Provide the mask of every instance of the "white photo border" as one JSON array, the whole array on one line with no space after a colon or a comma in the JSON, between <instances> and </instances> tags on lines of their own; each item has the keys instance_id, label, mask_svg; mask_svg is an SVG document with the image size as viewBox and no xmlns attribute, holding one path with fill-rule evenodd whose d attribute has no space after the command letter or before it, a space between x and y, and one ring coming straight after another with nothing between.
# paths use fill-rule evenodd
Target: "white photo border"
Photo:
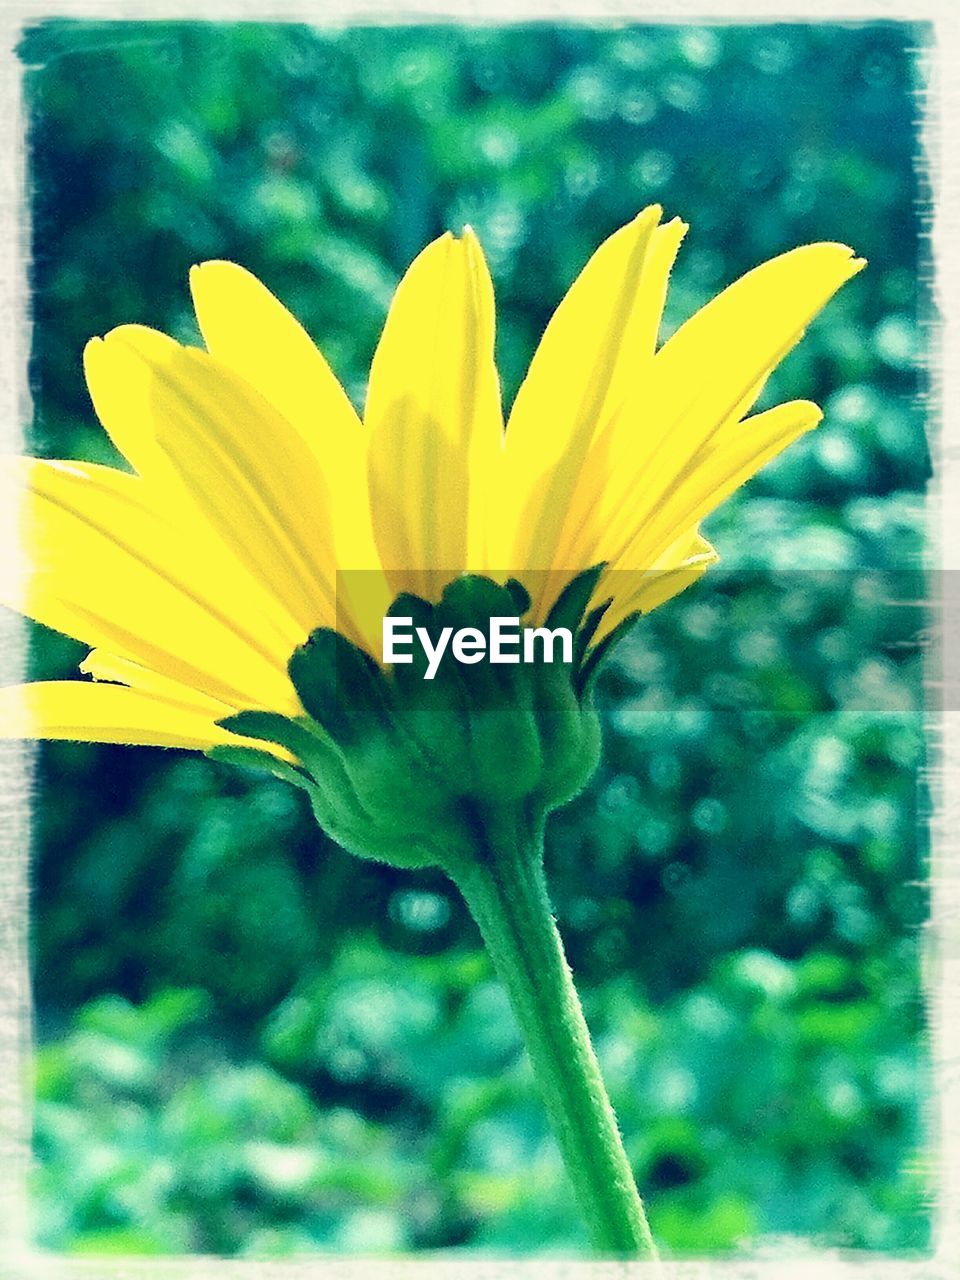
<instances>
[{"instance_id":1,"label":"white photo border","mask_svg":"<svg viewBox=\"0 0 960 1280\"><path fill-rule=\"evenodd\" d=\"M32 1037L27 949L29 898L27 858L32 750L7 743L0 754L0 1275L15 1280L375 1280L586 1280L657 1276L667 1280L858 1280L955 1280L960 1274L960 696L960 608L932 600L934 647L927 678L932 907L925 940L925 975L934 1081L927 1126L936 1143L933 1253L914 1260L864 1252L810 1250L781 1257L773 1239L748 1258L650 1263L595 1262L549 1258L508 1260L451 1254L395 1260L322 1256L309 1260L261 1262L200 1257L81 1259L41 1252L29 1243L27 1183L31 1125L29 1062ZM0 281L4 302L0 324L0 453L19 453L31 409L26 374L30 335L28 316L28 188L20 65L14 51L24 26L45 18L292 21L312 24L466 22L507 25L521 21L635 22L696 25L892 21L929 24L932 37L922 55L927 73L921 108L921 151L933 198L930 222L935 319L928 337L934 478L928 502L929 569L960 571L960 144L960 7L955 0L811 0L778 5L772 0L619 0L418 0L367 0L357 5L345 0L205 0L201 13L195 0L0 0ZM0 685L23 678L23 628L7 619L0 626ZM11 513L0 511L0 555L17 555Z\"/></svg>"}]
</instances>

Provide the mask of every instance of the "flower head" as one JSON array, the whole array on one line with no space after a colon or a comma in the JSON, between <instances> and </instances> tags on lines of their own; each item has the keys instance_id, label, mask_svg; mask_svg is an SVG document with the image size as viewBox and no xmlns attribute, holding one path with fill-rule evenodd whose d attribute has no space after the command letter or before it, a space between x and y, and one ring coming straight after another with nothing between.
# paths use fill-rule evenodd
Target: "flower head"
<instances>
[{"instance_id":1,"label":"flower head","mask_svg":"<svg viewBox=\"0 0 960 1280\"><path fill-rule=\"evenodd\" d=\"M601 245L567 293L545 331L504 428L494 352L494 293L480 244L472 231L440 237L419 254L398 286L372 363L363 422L305 330L252 275L228 261L194 267L190 283L205 350L184 346L151 329L128 324L88 343L83 363L98 418L134 473L89 463L13 459L3 473L21 509L28 568L4 570L1 601L93 647L80 669L93 680L33 683L0 694L3 735L232 749L266 739L277 767L337 772L345 756L336 732L344 690L321 692L324 664L352 666L351 696L403 698L377 664L382 619L399 595L431 619L467 605L486 617L510 599L534 622L545 620L574 582L578 654L567 683L582 697L586 672L624 621L665 601L705 570L716 554L698 530L705 516L785 446L820 421L817 405L798 400L749 416L768 375L835 291L864 265L844 245L824 243L797 248L749 272L694 315L657 350L667 280L686 226L651 206ZM301 727L308 719L322 759L307 764L299 731L272 732L256 714ZM513 685L498 694L533 704L554 695Z\"/></svg>"}]
</instances>

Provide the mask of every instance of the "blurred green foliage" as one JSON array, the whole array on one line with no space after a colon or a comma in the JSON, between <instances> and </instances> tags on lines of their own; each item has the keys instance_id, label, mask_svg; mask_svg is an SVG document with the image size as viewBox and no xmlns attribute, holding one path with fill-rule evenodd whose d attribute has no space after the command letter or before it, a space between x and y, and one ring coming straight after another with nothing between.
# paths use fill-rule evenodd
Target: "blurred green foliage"
<instances>
[{"instance_id":1,"label":"blurred green foliage","mask_svg":"<svg viewBox=\"0 0 960 1280\"><path fill-rule=\"evenodd\" d=\"M652 199L691 222L669 297L665 333L743 269L805 240L850 240L870 261L771 380L766 402L802 395L825 404L826 422L717 513L708 530L725 558L706 581L636 626L602 679L605 763L587 794L551 821L548 858L558 917L654 1228L668 1253L720 1253L763 1235L879 1250L922 1250L928 1241L923 1024L918 933L926 915L920 612L884 603L922 598L926 297L914 94L923 29L902 24L710 27L559 26L312 29L297 25L47 22L24 34L32 181L34 453L112 459L83 389L80 354L87 337L132 320L194 339L185 278L192 262L224 255L252 268L306 323L357 402L392 287L412 256L439 231L470 221L487 249L499 297L498 355L509 400L549 314L595 244ZM34 968L37 1007L36 1232L44 1246L77 1253L209 1251L247 1256L464 1247L517 1252L579 1250L585 1243L506 1002L464 910L438 876L405 874L349 858L317 832L298 793L183 753L58 744L40 751L35 833ZM37 628L32 668L43 677L70 674L83 649Z\"/></svg>"}]
</instances>

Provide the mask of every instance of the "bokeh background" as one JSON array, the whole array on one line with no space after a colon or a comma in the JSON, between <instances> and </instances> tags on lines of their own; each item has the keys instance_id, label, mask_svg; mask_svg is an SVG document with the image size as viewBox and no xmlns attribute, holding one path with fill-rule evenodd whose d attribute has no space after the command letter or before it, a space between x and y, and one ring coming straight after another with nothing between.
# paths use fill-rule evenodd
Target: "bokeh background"
<instances>
[{"instance_id":1,"label":"bokeh background","mask_svg":"<svg viewBox=\"0 0 960 1280\"><path fill-rule=\"evenodd\" d=\"M926 322L923 176L916 132L924 30L909 25L416 27L319 31L296 25L44 23L22 38L32 186L33 453L115 461L86 396L79 357L87 337L135 320L196 341L185 280L192 262L226 256L256 271L308 326L356 401L397 276L429 238L470 221L488 252L499 301L498 355L508 402L552 308L598 241L655 199L691 223L668 301L664 333L745 269L804 240L843 239L871 260L772 379L765 401L808 395L826 405L826 422L719 512L707 529L725 558L707 580L636 626L603 676L604 764L587 794L551 821L547 855L556 911L656 1236L672 1254L724 1253L768 1236L887 1252L928 1247L930 1168L920 951L926 910L921 659L917 610L883 603L922 598ZM351 859L317 832L299 793L183 752L56 744L40 749L33 843L33 967L37 1017L35 1224L42 1245L73 1253L211 1252L247 1256L469 1248L493 1252L578 1251L585 1243L509 1009L464 909L438 875L402 873ZM35 628L33 674L70 675L83 648Z\"/></svg>"}]
</instances>

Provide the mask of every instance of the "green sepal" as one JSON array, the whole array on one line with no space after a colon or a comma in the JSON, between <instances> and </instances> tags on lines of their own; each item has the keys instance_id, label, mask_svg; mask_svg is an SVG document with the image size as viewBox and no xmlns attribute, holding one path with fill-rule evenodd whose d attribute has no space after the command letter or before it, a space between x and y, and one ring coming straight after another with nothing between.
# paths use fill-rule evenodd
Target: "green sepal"
<instances>
[{"instance_id":1,"label":"green sepal","mask_svg":"<svg viewBox=\"0 0 960 1280\"><path fill-rule=\"evenodd\" d=\"M528 674L531 668L521 665L518 654L518 663L494 664L485 659L475 664L442 663L437 678L443 673L451 693L450 709L459 705L464 720L471 773L471 794L484 801L511 802L528 794L536 787L542 768L539 729L533 713L533 701ZM509 589L479 575L464 575L446 586L435 612L437 628L475 626L497 616L515 617L515 597Z\"/></svg>"},{"instance_id":2,"label":"green sepal","mask_svg":"<svg viewBox=\"0 0 960 1280\"><path fill-rule=\"evenodd\" d=\"M578 633L589 603L606 566L604 561L583 571L569 581L560 593L547 615L546 624L549 628L566 627L573 633Z\"/></svg>"},{"instance_id":3,"label":"green sepal","mask_svg":"<svg viewBox=\"0 0 960 1280\"><path fill-rule=\"evenodd\" d=\"M339 755L334 744L318 727L316 722L307 717L294 718L271 712L248 710L233 714L218 722L221 727L241 736L273 742L283 747L299 760L302 767L313 777L322 775L335 768Z\"/></svg>"},{"instance_id":4,"label":"green sepal","mask_svg":"<svg viewBox=\"0 0 960 1280\"><path fill-rule=\"evenodd\" d=\"M359 759L343 750L310 718L291 719L275 713L246 711L225 718L220 725L232 732L278 743L297 757L300 767L275 762L296 776L287 777L308 792L317 821L337 841L357 855L411 868L436 865L448 851L456 851L461 843L456 828L447 831L451 813L439 811L429 792L411 795L409 770L402 795L397 793L396 761L392 758L374 759L374 754L383 747L382 740L375 738L372 747L364 747ZM254 763L249 757L263 757L261 768L276 758L252 748L224 746L213 749L220 758L246 764ZM273 769L276 776L287 776Z\"/></svg>"},{"instance_id":5,"label":"green sepal","mask_svg":"<svg viewBox=\"0 0 960 1280\"><path fill-rule=\"evenodd\" d=\"M288 663L290 678L307 713L338 743L356 741L381 726L386 715L386 692L382 672L373 659L334 629L320 628L311 633L306 642L295 650Z\"/></svg>"},{"instance_id":6,"label":"green sepal","mask_svg":"<svg viewBox=\"0 0 960 1280\"><path fill-rule=\"evenodd\" d=\"M582 624L576 633L574 643L574 665L578 672L582 669L587 658L587 650L607 610L612 602L612 596L592 610L584 619Z\"/></svg>"},{"instance_id":7,"label":"green sepal","mask_svg":"<svg viewBox=\"0 0 960 1280\"><path fill-rule=\"evenodd\" d=\"M592 699L578 696L575 683L576 675L554 665L544 664L534 669L534 713L540 726L544 771L536 793L537 803L545 813L565 803L579 793L590 779L599 761L600 743L600 726Z\"/></svg>"},{"instance_id":8,"label":"green sepal","mask_svg":"<svg viewBox=\"0 0 960 1280\"><path fill-rule=\"evenodd\" d=\"M270 741L282 746L297 756L304 731L297 721L276 712L253 710L244 710L225 717L217 722L218 726L237 735L262 741Z\"/></svg>"},{"instance_id":9,"label":"green sepal","mask_svg":"<svg viewBox=\"0 0 960 1280\"><path fill-rule=\"evenodd\" d=\"M209 748L205 754L212 760L271 775L275 778L292 784L309 792L312 788L313 784L309 775L297 767L279 759L271 753L254 748L221 744Z\"/></svg>"},{"instance_id":10,"label":"green sepal","mask_svg":"<svg viewBox=\"0 0 960 1280\"><path fill-rule=\"evenodd\" d=\"M451 705L463 709L464 692L449 662L442 662L435 680L425 680L428 663L422 646L413 644L411 662L397 664L391 668L389 678L396 717L444 786L453 789L471 771L469 725L463 714L450 715ZM411 617L413 628L424 628L435 645L441 629L435 606L415 595L401 593L388 610L388 617ZM442 723L444 732L437 732Z\"/></svg>"},{"instance_id":11,"label":"green sepal","mask_svg":"<svg viewBox=\"0 0 960 1280\"><path fill-rule=\"evenodd\" d=\"M577 688L580 697L587 697L591 692L602 665L612 648L641 614L633 613L625 618L597 645L590 650L580 668L577 678Z\"/></svg>"},{"instance_id":12,"label":"green sepal","mask_svg":"<svg viewBox=\"0 0 960 1280\"><path fill-rule=\"evenodd\" d=\"M505 587L511 598L515 612L521 619L529 612L531 605L531 598L527 590L519 580L513 578L506 580Z\"/></svg>"}]
</instances>

